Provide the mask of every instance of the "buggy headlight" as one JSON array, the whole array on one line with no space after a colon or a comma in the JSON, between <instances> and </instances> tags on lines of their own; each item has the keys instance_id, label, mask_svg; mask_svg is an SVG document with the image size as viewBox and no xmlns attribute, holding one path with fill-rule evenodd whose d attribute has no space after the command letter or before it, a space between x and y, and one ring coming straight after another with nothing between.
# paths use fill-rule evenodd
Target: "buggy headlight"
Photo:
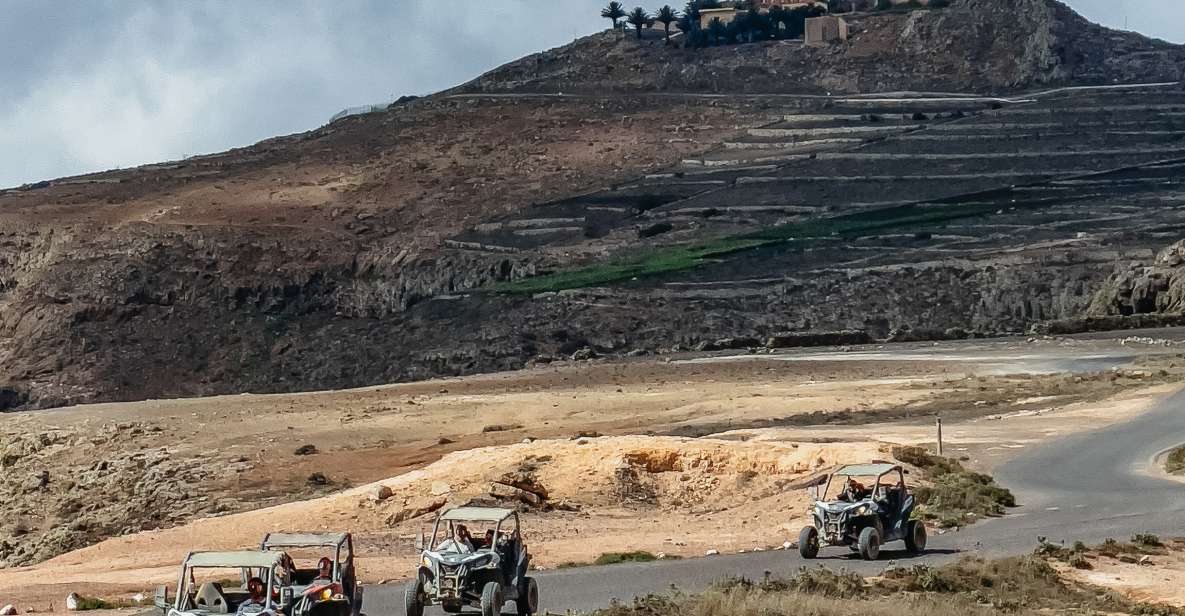
<instances>
[{"instance_id":1,"label":"buggy headlight","mask_svg":"<svg viewBox=\"0 0 1185 616\"><path fill-rule=\"evenodd\" d=\"M871 508L866 504L859 506L854 512L854 515L858 516L862 516L868 514Z\"/></svg>"},{"instance_id":2,"label":"buggy headlight","mask_svg":"<svg viewBox=\"0 0 1185 616\"><path fill-rule=\"evenodd\" d=\"M421 564L429 569L433 568L433 561L428 556L424 555L421 560Z\"/></svg>"}]
</instances>

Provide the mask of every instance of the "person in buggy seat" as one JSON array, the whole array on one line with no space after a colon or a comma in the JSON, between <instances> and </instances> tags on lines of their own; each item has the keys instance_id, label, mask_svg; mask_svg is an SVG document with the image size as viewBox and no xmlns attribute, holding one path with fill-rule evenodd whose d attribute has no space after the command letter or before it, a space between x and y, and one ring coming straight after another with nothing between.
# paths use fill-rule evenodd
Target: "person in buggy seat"
<instances>
[{"instance_id":1,"label":"person in buggy seat","mask_svg":"<svg viewBox=\"0 0 1185 616\"><path fill-rule=\"evenodd\" d=\"M313 585L320 585L332 583L332 560L327 557L322 557L318 562L318 573L316 578L310 583Z\"/></svg>"},{"instance_id":2,"label":"person in buggy seat","mask_svg":"<svg viewBox=\"0 0 1185 616\"><path fill-rule=\"evenodd\" d=\"M472 554L475 550L472 538L467 527L463 524L458 524L454 530L454 536L443 541L437 548L437 551L444 552L451 552L463 554Z\"/></svg>"},{"instance_id":3,"label":"person in buggy seat","mask_svg":"<svg viewBox=\"0 0 1185 616\"><path fill-rule=\"evenodd\" d=\"M839 501L856 502L868 496L870 492L865 486L852 477L848 477L844 490L837 497Z\"/></svg>"},{"instance_id":4,"label":"person in buggy seat","mask_svg":"<svg viewBox=\"0 0 1185 616\"><path fill-rule=\"evenodd\" d=\"M237 608L236 614L254 614L262 611L266 603L265 599L266 589L263 580L258 577L251 577L247 584L248 596Z\"/></svg>"}]
</instances>

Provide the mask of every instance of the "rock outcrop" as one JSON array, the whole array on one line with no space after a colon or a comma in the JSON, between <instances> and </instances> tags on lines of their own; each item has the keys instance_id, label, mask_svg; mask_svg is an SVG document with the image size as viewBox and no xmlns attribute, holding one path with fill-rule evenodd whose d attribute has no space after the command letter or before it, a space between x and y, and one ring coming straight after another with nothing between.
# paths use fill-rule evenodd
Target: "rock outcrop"
<instances>
[{"instance_id":1,"label":"rock outcrop","mask_svg":"<svg viewBox=\"0 0 1185 616\"><path fill-rule=\"evenodd\" d=\"M1185 315L1185 240L1181 240L1161 250L1149 265L1138 262L1117 267L1115 272L1106 280L1090 303L1087 314L1094 317L1142 315Z\"/></svg>"}]
</instances>

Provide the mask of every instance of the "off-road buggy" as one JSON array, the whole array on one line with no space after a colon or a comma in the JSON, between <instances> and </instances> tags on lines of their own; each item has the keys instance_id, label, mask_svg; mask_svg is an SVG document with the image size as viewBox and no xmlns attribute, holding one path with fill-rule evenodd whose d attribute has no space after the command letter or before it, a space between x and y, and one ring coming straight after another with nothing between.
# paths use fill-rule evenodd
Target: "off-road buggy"
<instances>
[{"instance_id":1,"label":"off-road buggy","mask_svg":"<svg viewBox=\"0 0 1185 616\"><path fill-rule=\"evenodd\" d=\"M868 560L874 560L879 556L881 544L889 541L903 540L909 552L916 554L924 551L927 538L925 526L921 521L911 519L915 504L914 496L907 489L902 468L894 464L881 463L844 466L828 477L821 492L816 492L816 501L812 507L813 525L803 528L799 536L799 552L803 558L816 558L821 545L846 546Z\"/></svg>"},{"instance_id":2,"label":"off-road buggy","mask_svg":"<svg viewBox=\"0 0 1185 616\"><path fill-rule=\"evenodd\" d=\"M280 551L287 555L292 574L287 586L291 589L295 600L290 609L285 612L290 616L357 616L361 613L363 588L356 582L352 537L349 533L268 533L261 543L261 550L271 552ZM317 565L324 558L330 563L329 575L322 578Z\"/></svg>"},{"instance_id":3,"label":"off-road buggy","mask_svg":"<svg viewBox=\"0 0 1185 616\"><path fill-rule=\"evenodd\" d=\"M293 573L288 567L288 556L282 552L238 551L234 552L190 552L182 564L174 602L169 602L166 586L157 587L154 604L167 616L206 616L219 614L266 615L288 614L293 602L292 590L282 591ZM257 603L251 602L248 587L253 583L262 587L261 600Z\"/></svg>"},{"instance_id":4,"label":"off-road buggy","mask_svg":"<svg viewBox=\"0 0 1185 616\"><path fill-rule=\"evenodd\" d=\"M538 588L535 580L528 576L530 557L521 535L518 514L514 509L475 507L461 507L447 510L436 518L430 540L426 543L422 532L416 544L421 556L416 577L405 590L405 616L422 616L424 606L439 605L448 613L458 613L466 606L479 608L484 616L498 616L505 601L513 601L520 616L535 614L538 606Z\"/></svg>"}]
</instances>

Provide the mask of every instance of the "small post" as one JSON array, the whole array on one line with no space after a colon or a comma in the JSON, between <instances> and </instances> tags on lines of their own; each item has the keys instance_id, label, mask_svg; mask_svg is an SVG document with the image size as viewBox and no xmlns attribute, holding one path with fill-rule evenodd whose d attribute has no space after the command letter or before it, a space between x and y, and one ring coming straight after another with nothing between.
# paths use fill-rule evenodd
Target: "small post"
<instances>
[{"instance_id":1,"label":"small post","mask_svg":"<svg viewBox=\"0 0 1185 616\"><path fill-rule=\"evenodd\" d=\"M937 454L941 456L943 453L942 422L941 415L936 413L937 448Z\"/></svg>"}]
</instances>

